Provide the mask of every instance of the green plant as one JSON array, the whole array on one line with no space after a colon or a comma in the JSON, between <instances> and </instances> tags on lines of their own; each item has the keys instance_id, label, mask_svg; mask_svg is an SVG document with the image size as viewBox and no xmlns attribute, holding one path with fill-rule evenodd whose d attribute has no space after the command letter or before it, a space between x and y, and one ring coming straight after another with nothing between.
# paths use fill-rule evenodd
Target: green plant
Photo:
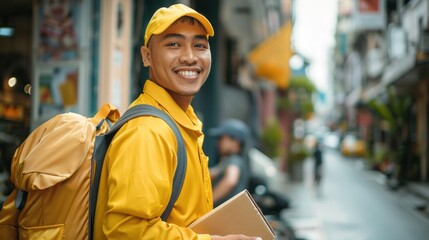
<instances>
[{"instance_id":1,"label":"green plant","mask_svg":"<svg viewBox=\"0 0 429 240\"><path fill-rule=\"evenodd\" d=\"M314 112L314 107L312 98L313 94L318 91L314 84L311 80L304 76L293 76L290 81L289 93L293 93L294 98L286 100L289 102L283 103L278 103L279 106L283 106L285 109L289 109L296 113L305 118L310 115Z\"/></svg>"},{"instance_id":2,"label":"green plant","mask_svg":"<svg viewBox=\"0 0 429 240\"><path fill-rule=\"evenodd\" d=\"M401 96L397 95L394 88L390 87L387 92L388 93L388 97L386 102L382 102L374 99L370 100L366 105L375 112L378 116L387 121L391 129L395 129L402 128L406 121L409 116L408 112L412 105L412 98L408 96Z\"/></svg>"},{"instance_id":3,"label":"green plant","mask_svg":"<svg viewBox=\"0 0 429 240\"><path fill-rule=\"evenodd\" d=\"M304 140L302 139L298 139L294 138L292 143L291 146L289 153L289 157L288 160L290 164L293 164L302 161L311 155L310 151L309 150L304 143Z\"/></svg>"},{"instance_id":4,"label":"green plant","mask_svg":"<svg viewBox=\"0 0 429 240\"><path fill-rule=\"evenodd\" d=\"M406 95L399 95L396 91L396 87L390 86L387 90L387 98L384 102L377 100L370 100L367 104L368 108L372 110L380 119L384 120L387 124L390 137L388 140L388 144L389 152L391 156L390 159L398 165L398 181L404 184L408 169L408 165L406 164L409 153L410 144L412 143L412 137L409 128L408 123L412 117L412 107L414 100L412 96Z\"/></svg>"},{"instance_id":5,"label":"green plant","mask_svg":"<svg viewBox=\"0 0 429 240\"><path fill-rule=\"evenodd\" d=\"M265 128L263 129L261 139L263 152L268 156L272 158L279 157L281 138L281 128L277 120L273 118L273 119L269 120Z\"/></svg>"},{"instance_id":6,"label":"green plant","mask_svg":"<svg viewBox=\"0 0 429 240\"><path fill-rule=\"evenodd\" d=\"M277 100L277 109L281 110L290 109L291 109L292 105L291 101L288 98L284 97L279 97Z\"/></svg>"},{"instance_id":7,"label":"green plant","mask_svg":"<svg viewBox=\"0 0 429 240\"><path fill-rule=\"evenodd\" d=\"M317 89L313 82L305 76L293 76L290 80L290 88L303 89L310 93L316 92L317 90Z\"/></svg>"}]
</instances>

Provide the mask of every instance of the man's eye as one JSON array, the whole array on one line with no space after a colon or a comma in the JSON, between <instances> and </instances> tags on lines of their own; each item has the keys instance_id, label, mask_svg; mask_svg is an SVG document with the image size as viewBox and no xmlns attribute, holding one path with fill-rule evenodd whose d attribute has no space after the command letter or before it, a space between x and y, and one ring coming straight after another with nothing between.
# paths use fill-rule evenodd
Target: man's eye
<instances>
[{"instance_id":1,"label":"man's eye","mask_svg":"<svg viewBox=\"0 0 429 240\"><path fill-rule=\"evenodd\" d=\"M206 44L195 44L196 49L197 48L201 48L208 49L208 45Z\"/></svg>"},{"instance_id":2,"label":"man's eye","mask_svg":"<svg viewBox=\"0 0 429 240\"><path fill-rule=\"evenodd\" d=\"M168 43L167 46L176 47L181 46L176 42L170 42L172 43Z\"/></svg>"}]
</instances>

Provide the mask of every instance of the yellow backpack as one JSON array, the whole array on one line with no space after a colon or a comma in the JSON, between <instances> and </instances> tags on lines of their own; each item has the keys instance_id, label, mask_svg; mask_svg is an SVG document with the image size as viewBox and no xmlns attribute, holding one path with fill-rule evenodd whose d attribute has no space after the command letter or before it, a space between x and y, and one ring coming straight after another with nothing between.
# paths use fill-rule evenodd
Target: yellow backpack
<instances>
[{"instance_id":1,"label":"yellow backpack","mask_svg":"<svg viewBox=\"0 0 429 240\"><path fill-rule=\"evenodd\" d=\"M55 116L35 129L16 150L11 163L11 173L10 180L16 187L6 200L0 213L0 239L48 239L63 239L63 235L68 236L74 236L74 239L84 239L87 232L83 231L88 225L88 205L89 197L91 160L94 147L94 141L97 134L105 133L109 128L108 121L115 122L119 119L119 111L109 104L105 104L92 119L75 113L66 113ZM63 226L74 226L69 228Z\"/></svg>"},{"instance_id":2,"label":"yellow backpack","mask_svg":"<svg viewBox=\"0 0 429 240\"><path fill-rule=\"evenodd\" d=\"M173 181L173 191L161 219L166 220L172 208L180 193L186 171L186 152L183 139L178 128L172 119L164 112L152 106L140 104L128 109L121 118L118 109L106 103L92 119L75 113L66 113L55 116L34 130L16 150L12 160L10 181L17 187L7 198L0 213L0 238L9 240L18 239L47 239L51 240L58 239L92 239L92 228L97 199L99 180L104 159L111 140L120 127L132 118L147 115L158 117L164 120L171 128L176 137L178 146L178 163Z\"/></svg>"}]
</instances>

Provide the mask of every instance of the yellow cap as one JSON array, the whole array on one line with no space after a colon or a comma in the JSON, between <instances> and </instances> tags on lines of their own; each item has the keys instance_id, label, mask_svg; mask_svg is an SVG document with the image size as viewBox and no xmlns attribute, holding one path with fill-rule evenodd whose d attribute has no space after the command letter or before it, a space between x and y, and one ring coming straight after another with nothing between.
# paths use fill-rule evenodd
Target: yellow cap
<instances>
[{"instance_id":1,"label":"yellow cap","mask_svg":"<svg viewBox=\"0 0 429 240\"><path fill-rule=\"evenodd\" d=\"M205 29L207 33L207 37L214 36L214 31L212 26L208 19L199 13L185 5L181 4L174 4L167 8L163 7L157 10L152 17L149 22L146 29L144 37L144 44L146 47L150 38L153 34L159 34L163 32L173 23L178 19L184 16L189 16L199 21Z\"/></svg>"}]
</instances>

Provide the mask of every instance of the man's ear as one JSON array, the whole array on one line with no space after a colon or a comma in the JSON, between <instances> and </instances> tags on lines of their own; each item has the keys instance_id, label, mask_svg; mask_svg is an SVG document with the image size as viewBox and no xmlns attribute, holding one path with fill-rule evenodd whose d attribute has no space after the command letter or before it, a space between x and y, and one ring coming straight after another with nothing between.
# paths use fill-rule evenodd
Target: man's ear
<instances>
[{"instance_id":1,"label":"man's ear","mask_svg":"<svg viewBox=\"0 0 429 240\"><path fill-rule=\"evenodd\" d=\"M149 49L150 48L148 48L144 46L142 46L140 50L141 54L144 67L148 67L151 66L151 53Z\"/></svg>"}]
</instances>

